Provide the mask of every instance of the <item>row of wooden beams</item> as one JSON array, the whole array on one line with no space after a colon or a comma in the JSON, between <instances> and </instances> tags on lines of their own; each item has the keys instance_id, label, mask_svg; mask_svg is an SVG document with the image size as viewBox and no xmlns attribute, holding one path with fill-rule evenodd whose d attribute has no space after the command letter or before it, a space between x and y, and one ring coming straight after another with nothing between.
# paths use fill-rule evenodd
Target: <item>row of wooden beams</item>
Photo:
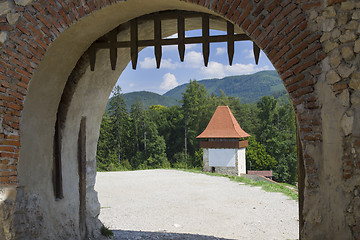
<instances>
[{"instance_id":1,"label":"row of wooden beams","mask_svg":"<svg viewBox=\"0 0 360 240\"><path fill-rule=\"evenodd\" d=\"M200 44L203 42L203 38L200 36L196 37L187 37L183 38L184 44ZM216 35L214 36L209 36L209 43L221 42L225 42L229 41L226 39L228 39L227 35ZM168 39L160 39L160 44L164 46L171 45L178 45L178 38L170 38ZM137 47L143 47L154 46L155 44L155 40L139 40L137 45L139 46ZM91 46L97 49L108 49L111 47L110 46L109 42L96 42ZM243 41L250 40L252 39L245 34L237 34L235 35L234 36L234 41ZM116 43L116 47L119 48L130 48L131 46L131 41L120 41Z\"/></svg>"},{"instance_id":2,"label":"row of wooden beams","mask_svg":"<svg viewBox=\"0 0 360 240\"><path fill-rule=\"evenodd\" d=\"M202 13L198 13L182 11L171 11L167 12L159 12L147 15L130 21L130 41L117 41L117 35L123 25L121 25L92 44L88 51L90 62L91 70L94 71L96 58L96 49L110 49L110 60L112 70L115 70L117 58L117 48L130 48L132 65L133 69L136 69L138 57L138 51L139 47L143 47L154 46L154 51L157 68L160 68L162 53L162 46L171 45L178 45L179 56L181 61L184 61L185 53L185 44L202 44L203 57L205 66L209 65L208 64L210 52L210 43L219 42L227 42L227 45L229 64L232 65L234 54L234 42L239 41L252 40L245 34L235 34L233 23L227 22L227 35L220 35L210 36L210 15ZM201 17L202 23L202 36L196 37L185 37L185 17ZM138 22L146 19L153 20L154 24L154 40L138 40ZM161 20L165 19L177 19L178 38L164 39L162 37ZM258 64L260 52L260 48L253 42L253 50L256 64Z\"/></svg>"}]
</instances>

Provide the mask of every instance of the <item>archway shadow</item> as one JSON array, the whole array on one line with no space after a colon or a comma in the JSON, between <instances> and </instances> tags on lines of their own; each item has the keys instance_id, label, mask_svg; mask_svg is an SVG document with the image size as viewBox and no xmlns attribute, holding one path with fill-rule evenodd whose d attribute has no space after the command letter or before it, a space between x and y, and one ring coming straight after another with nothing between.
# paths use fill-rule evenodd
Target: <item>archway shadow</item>
<instances>
[{"instance_id":1,"label":"archway shadow","mask_svg":"<svg viewBox=\"0 0 360 240\"><path fill-rule=\"evenodd\" d=\"M136 240L134 239L141 240L150 240L154 239L171 240L221 240L234 240L232 239L224 238L220 238L212 236L201 235L195 234L182 233L162 232L156 232L140 231L118 230L112 230L115 236L111 239L118 240Z\"/></svg>"}]
</instances>

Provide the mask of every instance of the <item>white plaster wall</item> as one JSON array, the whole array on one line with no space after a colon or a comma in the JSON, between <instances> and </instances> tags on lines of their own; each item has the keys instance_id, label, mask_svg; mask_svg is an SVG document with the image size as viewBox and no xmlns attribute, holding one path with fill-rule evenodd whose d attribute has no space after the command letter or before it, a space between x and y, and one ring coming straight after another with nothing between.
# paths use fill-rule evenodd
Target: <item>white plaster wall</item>
<instances>
[{"instance_id":1,"label":"white plaster wall","mask_svg":"<svg viewBox=\"0 0 360 240\"><path fill-rule=\"evenodd\" d=\"M242 148L240 149L236 149L237 154L238 170L238 175L242 174L246 174L246 153L245 155L246 148Z\"/></svg>"},{"instance_id":2,"label":"white plaster wall","mask_svg":"<svg viewBox=\"0 0 360 240\"><path fill-rule=\"evenodd\" d=\"M211 172L211 168L215 166L215 172L220 174L240 176L242 174L246 174L246 156L245 154L246 148L236 149L213 149L203 148L203 171L207 172Z\"/></svg>"},{"instance_id":3,"label":"white plaster wall","mask_svg":"<svg viewBox=\"0 0 360 240\"><path fill-rule=\"evenodd\" d=\"M236 159L237 155L236 154L236 149L209 149L209 166L212 167L235 167Z\"/></svg>"}]
</instances>

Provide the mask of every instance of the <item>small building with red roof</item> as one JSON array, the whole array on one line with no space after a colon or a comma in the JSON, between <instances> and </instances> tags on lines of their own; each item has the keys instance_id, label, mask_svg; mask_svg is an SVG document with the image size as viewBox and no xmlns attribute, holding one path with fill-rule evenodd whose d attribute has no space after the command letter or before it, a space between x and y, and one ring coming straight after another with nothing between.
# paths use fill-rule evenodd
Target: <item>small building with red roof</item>
<instances>
[{"instance_id":1,"label":"small building with red roof","mask_svg":"<svg viewBox=\"0 0 360 240\"><path fill-rule=\"evenodd\" d=\"M249 135L242 129L230 110L228 106L218 106L205 130L196 138L200 140L200 147L203 148L203 170L207 172L213 172L230 175L235 175L246 174L246 163L245 150L248 145L248 139Z\"/></svg>"}]
</instances>

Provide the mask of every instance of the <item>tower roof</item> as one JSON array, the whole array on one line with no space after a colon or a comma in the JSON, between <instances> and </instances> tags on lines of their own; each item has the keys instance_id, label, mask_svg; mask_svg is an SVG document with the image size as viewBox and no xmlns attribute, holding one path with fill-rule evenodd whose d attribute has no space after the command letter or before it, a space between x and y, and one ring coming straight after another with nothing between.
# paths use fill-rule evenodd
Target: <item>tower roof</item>
<instances>
[{"instance_id":1,"label":"tower roof","mask_svg":"<svg viewBox=\"0 0 360 240\"><path fill-rule=\"evenodd\" d=\"M197 138L239 138L250 137L250 135L245 132L240 126L230 110L228 106L218 106L213 115L207 127Z\"/></svg>"}]
</instances>

